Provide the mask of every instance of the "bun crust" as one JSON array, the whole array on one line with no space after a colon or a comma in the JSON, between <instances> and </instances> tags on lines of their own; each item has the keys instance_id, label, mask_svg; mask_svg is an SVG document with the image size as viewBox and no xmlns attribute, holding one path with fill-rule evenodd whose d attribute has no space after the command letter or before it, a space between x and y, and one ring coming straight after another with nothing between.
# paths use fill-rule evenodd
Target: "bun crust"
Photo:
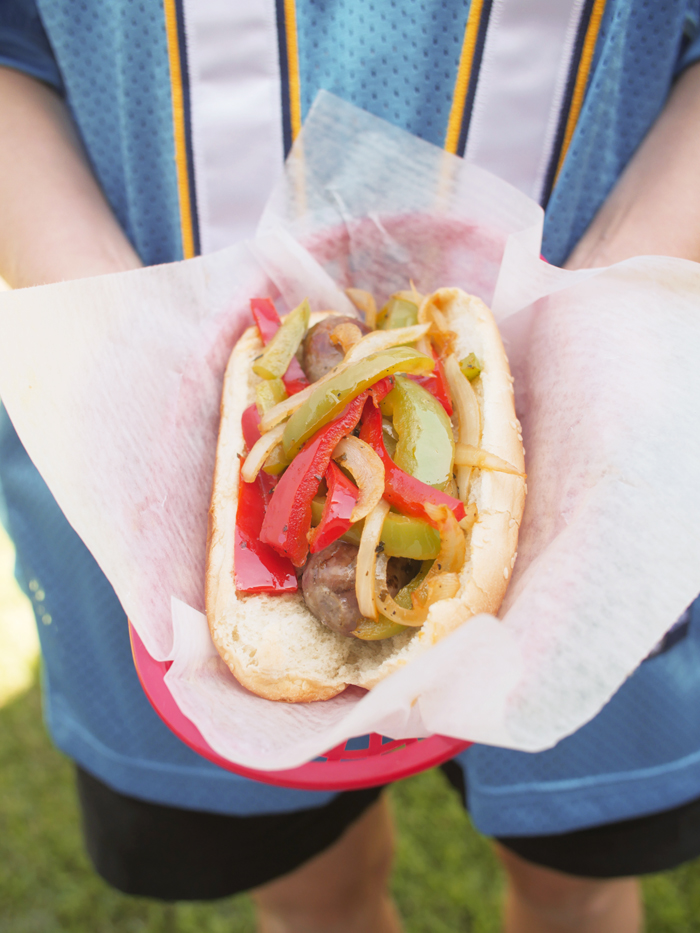
<instances>
[{"instance_id":1,"label":"bun crust","mask_svg":"<svg viewBox=\"0 0 700 933\"><path fill-rule=\"evenodd\" d=\"M263 348L255 327L249 328L235 347L227 367L222 395L220 428L210 513L206 584L207 619L216 649L239 682L257 695L274 700L302 702L330 699L350 685L370 688L420 654L478 612L496 613L503 599L516 557L518 531L524 506L525 480L515 475L474 469L468 501L476 503L478 518L467 538L467 559L460 574L461 586L456 596L432 605L425 625L382 641L370 642L336 634L316 619L305 605L301 592L282 595L238 595L234 583L234 532L243 439L240 419L244 410L252 402L257 378L250 367ZM459 360L473 351L482 364L481 376L473 383L482 412L481 447L524 471L522 436L514 408L512 379L501 339L491 312L482 301L457 289L442 288L431 296L457 335L455 352ZM312 315L312 324L326 315Z\"/></svg>"}]
</instances>

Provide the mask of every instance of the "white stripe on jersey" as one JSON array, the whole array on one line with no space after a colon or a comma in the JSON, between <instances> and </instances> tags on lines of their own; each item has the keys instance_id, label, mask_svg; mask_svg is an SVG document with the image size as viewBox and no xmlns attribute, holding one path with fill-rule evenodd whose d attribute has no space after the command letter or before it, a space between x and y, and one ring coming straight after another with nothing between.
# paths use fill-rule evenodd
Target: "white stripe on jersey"
<instances>
[{"instance_id":1,"label":"white stripe on jersey","mask_svg":"<svg viewBox=\"0 0 700 933\"><path fill-rule=\"evenodd\" d=\"M494 0L485 42L465 153L465 158L509 182L536 200L540 199L555 136L577 33L585 0Z\"/></svg>"},{"instance_id":2,"label":"white stripe on jersey","mask_svg":"<svg viewBox=\"0 0 700 933\"><path fill-rule=\"evenodd\" d=\"M272 186L281 174L284 154L281 112L281 88L275 7L271 0L184 0L184 14L189 66L192 139L201 249L205 254L252 236Z\"/></svg>"}]
</instances>

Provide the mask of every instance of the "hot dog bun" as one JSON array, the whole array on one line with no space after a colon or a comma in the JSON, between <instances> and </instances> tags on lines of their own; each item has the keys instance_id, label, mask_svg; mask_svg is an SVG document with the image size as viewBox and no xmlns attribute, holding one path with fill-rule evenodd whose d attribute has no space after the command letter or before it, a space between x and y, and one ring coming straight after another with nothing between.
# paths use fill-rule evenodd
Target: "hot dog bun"
<instances>
[{"instance_id":1,"label":"hot dog bun","mask_svg":"<svg viewBox=\"0 0 700 933\"><path fill-rule=\"evenodd\" d=\"M211 635L219 653L240 683L263 698L296 702L330 699L352 684L368 689L420 654L478 612L496 613L503 599L515 560L518 531L524 506L525 478L507 473L474 470L468 499L476 504L478 518L467 537L467 559L460 575L461 587L456 597L440 601L431 606L426 624L383 641L363 641L334 633L310 614L300 593L281 595L238 595L234 583L234 532L243 440L240 417L253 398L257 378L250 367L263 348L255 326L247 330L233 351L226 372L222 396L221 419L209 523L209 539L206 578L206 608ZM483 416L480 446L524 472L522 438L514 407L512 380L500 336L491 312L482 301L454 288L442 288L431 297L457 335L456 354L459 359L473 352L481 362L482 374L473 382Z\"/></svg>"}]
</instances>

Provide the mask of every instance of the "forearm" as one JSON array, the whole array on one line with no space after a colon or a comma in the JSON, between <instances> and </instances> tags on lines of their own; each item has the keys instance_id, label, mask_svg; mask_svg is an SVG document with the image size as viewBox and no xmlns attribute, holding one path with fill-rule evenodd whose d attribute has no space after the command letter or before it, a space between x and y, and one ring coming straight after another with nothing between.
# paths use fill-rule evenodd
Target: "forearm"
<instances>
[{"instance_id":1,"label":"forearm","mask_svg":"<svg viewBox=\"0 0 700 933\"><path fill-rule=\"evenodd\" d=\"M700 261L700 62L691 67L680 77L663 111L566 263L571 269L608 265L636 255L666 255Z\"/></svg>"},{"instance_id":2,"label":"forearm","mask_svg":"<svg viewBox=\"0 0 700 933\"><path fill-rule=\"evenodd\" d=\"M0 66L0 257L0 274L13 287L23 287L135 268L142 264L117 222L89 166L66 106L55 92L38 81L19 72Z\"/></svg>"}]
</instances>

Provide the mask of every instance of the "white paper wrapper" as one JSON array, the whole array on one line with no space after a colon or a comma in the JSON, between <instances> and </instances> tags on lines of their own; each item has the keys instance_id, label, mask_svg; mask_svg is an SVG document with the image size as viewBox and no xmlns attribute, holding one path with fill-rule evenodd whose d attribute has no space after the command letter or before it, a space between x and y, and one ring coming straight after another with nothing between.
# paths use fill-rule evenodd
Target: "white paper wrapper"
<instances>
[{"instance_id":1,"label":"white paper wrapper","mask_svg":"<svg viewBox=\"0 0 700 933\"><path fill-rule=\"evenodd\" d=\"M697 483L700 449L694 426L700 422L700 272L696 264L664 258L637 259L608 269L574 274L547 266L538 259L542 214L535 204L496 178L327 96L315 106L264 217L259 240L187 262L0 295L0 394L26 447L67 516L97 558L152 656L175 659L166 679L180 707L219 754L248 767L275 769L296 766L353 735L376 731L396 738L439 733L527 750L540 750L579 727L597 712L700 590L700 491ZM516 381L516 400L524 431L529 491L518 558L501 619L479 616L367 695L355 688L329 702L291 706L255 698L236 683L213 651L202 611L206 526L223 370L232 345L248 322L247 299L279 292L291 306L308 293L314 307L348 308L333 283L371 288L381 300L411 277L420 291L455 284L494 302ZM290 232L310 246L321 267L289 237Z\"/></svg>"}]
</instances>

